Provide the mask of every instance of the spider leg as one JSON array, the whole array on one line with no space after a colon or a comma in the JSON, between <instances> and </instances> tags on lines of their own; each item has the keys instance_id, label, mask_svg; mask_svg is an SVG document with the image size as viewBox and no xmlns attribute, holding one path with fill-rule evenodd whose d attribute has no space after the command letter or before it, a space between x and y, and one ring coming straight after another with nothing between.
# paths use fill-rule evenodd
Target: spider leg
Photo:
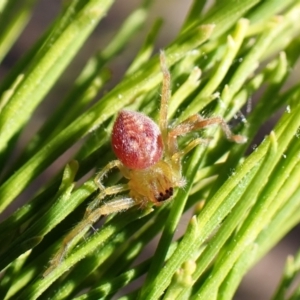
<instances>
[{"instance_id":1,"label":"spider leg","mask_svg":"<svg viewBox=\"0 0 300 300\"><path fill-rule=\"evenodd\" d=\"M179 175L181 172L181 158L183 157L194 148L199 145L202 144L208 145L209 139L196 138L187 144L184 149L180 150L177 150L171 157L171 162L173 170L175 170ZM175 139L176 144L177 146L177 142Z\"/></svg>"},{"instance_id":2,"label":"spider leg","mask_svg":"<svg viewBox=\"0 0 300 300\"><path fill-rule=\"evenodd\" d=\"M137 204L133 199L128 197L120 196L108 202L103 204L101 207L93 209L91 212L87 210L82 221L77 224L66 236L63 240L61 248L59 250L51 260L51 264L49 268L44 272L43 277L45 277L51 273L62 261L66 253L72 245L75 245L84 235L94 223L98 221L101 216L120 211L125 210ZM94 202L98 200L98 202L104 198L102 194L106 195L110 195L115 194L121 191L120 185L116 185L105 189L102 193L100 193L96 200L92 201ZM122 185L122 191L128 190L128 185Z\"/></svg>"},{"instance_id":3,"label":"spider leg","mask_svg":"<svg viewBox=\"0 0 300 300\"><path fill-rule=\"evenodd\" d=\"M138 204L137 203L136 201L130 197L119 196L105 203L100 207L94 210L88 217L94 223L93 219L96 218L96 220L99 218L98 215L105 215L122 211L126 210Z\"/></svg>"},{"instance_id":4,"label":"spider leg","mask_svg":"<svg viewBox=\"0 0 300 300\"><path fill-rule=\"evenodd\" d=\"M124 177L127 178L128 178L128 172L122 163L118 160L114 160L110 162L96 175L96 176L94 180L95 184L97 185L100 190L100 191L104 191L105 189L104 185L102 184L102 180L106 175L108 172L114 168L118 168L121 172Z\"/></svg>"},{"instance_id":5,"label":"spider leg","mask_svg":"<svg viewBox=\"0 0 300 300\"><path fill-rule=\"evenodd\" d=\"M98 187L100 189L100 193L98 197L93 201L89 204L86 210L85 216L87 215L97 207L99 206L101 201L108 195L117 194L124 191L128 190L128 186L127 185L119 184L112 187L105 188L103 184L102 183L103 178L107 175L108 172L114 168L118 168L122 174L125 178L128 178L128 171L124 166L119 160L115 160L108 163L96 176L94 180L94 182Z\"/></svg>"},{"instance_id":6,"label":"spider leg","mask_svg":"<svg viewBox=\"0 0 300 300\"><path fill-rule=\"evenodd\" d=\"M228 140L238 143L243 143L247 141L246 137L239 135L234 135L231 131L229 127L223 118L219 117L205 118L202 117L198 114L196 114L191 116L170 130L168 136L168 147L171 154L171 159L174 170L177 170L177 172L181 172L181 158L195 147L200 144L207 144L210 139L205 139L197 138L191 141L184 149L180 151L178 150L177 137L181 136L193 131L214 125L219 125L222 130L225 134Z\"/></svg>"},{"instance_id":7,"label":"spider leg","mask_svg":"<svg viewBox=\"0 0 300 300\"><path fill-rule=\"evenodd\" d=\"M45 277L49 274L60 264L71 245L75 245L78 241L101 216L109 213L119 211L131 207L134 201L133 200L129 201L128 198L121 198L127 200L122 202L119 198L105 204L99 208L97 208L105 197L109 195L113 195L128 190L129 188L127 184L120 184L106 188L104 186L101 181L106 174L112 169L116 167L120 169L121 172L125 177L127 173L126 169L120 161L114 160L106 165L97 175L95 179L95 184L100 188L100 192L96 199L89 204L84 215L83 220L76 225L66 236L63 240L61 248L59 250L52 259L50 267L44 272L43 276Z\"/></svg>"},{"instance_id":8,"label":"spider leg","mask_svg":"<svg viewBox=\"0 0 300 300\"><path fill-rule=\"evenodd\" d=\"M179 136L184 135L190 132L195 130L205 128L214 125L219 125L228 140L238 143L244 143L247 141L246 137L245 137L241 135L234 135L231 131L228 125L224 119L218 116L209 118L204 118L199 115L200 114L196 114L191 116L175 127L169 132L169 139L175 139Z\"/></svg>"},{"instance_id":9,"label":"spider leg","mask_svg":"<svg viewBox=\"0 0 300 300\"><path fill-rule=\"evenodd\" d=\"M196 138L187 144L185 148L177 152L172 155L172 160L176 162L179 162L182 157L184 156L194 148L199 145L202 144L208 145L209 139Z\"/></svg>"},{"instance_id":10,"label":"spider leg","mask_svg":"<svg viewBox=\"0 0 300 300\"><path fill-rule=\"evenodd\" d=\"M116 194L129 190L129 188L127 184L119 184L112 186L105 189L101 191L97 197L90 203L86 209L86 211L84 217L85 217L91 214L91 213L95 208L99 206L102 201L106 196Z\"/></svg>"},{"instance_id":11,"label":"spider leg","mask_svg":"<svg viewBox=\"0 0 300 300\"><path fill-rule=\"evenodd\" d=\"M171 95L171 76L167 66L166 59L166 57L164 51L160 51L160 62L161 70L163 77L162 84L161 99L160 112L159 121L159 125L165 149L165 150L168 154L168 146L167 142L168 130L168 105Z\"/></svg>"}]
</instances>

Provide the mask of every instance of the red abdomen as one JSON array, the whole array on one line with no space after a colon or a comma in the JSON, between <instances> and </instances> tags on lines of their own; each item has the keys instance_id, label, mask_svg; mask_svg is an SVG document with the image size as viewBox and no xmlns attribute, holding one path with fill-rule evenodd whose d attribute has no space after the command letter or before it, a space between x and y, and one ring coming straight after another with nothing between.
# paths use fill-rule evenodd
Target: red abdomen
<instances>
[{"instance_id":1,"label":"red abdomen","mask_svg":"<svg viewBox=\"0 0 300 300\"><path fill-rule=\"evenodd\" d=\"M119 160L127 167L131 169L145 169L155 164L161 159L163 151L163 146L161 134L159 128L155 122L148 117L141 113L123 110L119 114L115 122L112 133L112 146L115 153Z\"/></svg>"}]
</instances>

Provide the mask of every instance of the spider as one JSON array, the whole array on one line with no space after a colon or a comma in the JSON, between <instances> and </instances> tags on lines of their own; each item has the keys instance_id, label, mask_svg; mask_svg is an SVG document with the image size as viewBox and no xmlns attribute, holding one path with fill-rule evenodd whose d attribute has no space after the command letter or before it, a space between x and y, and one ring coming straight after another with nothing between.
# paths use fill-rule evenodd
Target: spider
<instances>
[{"instance_id":1,"label":"spider","mask_svg":"<svg viewBox=\"0 0 300 300\"><path fill-rule=\"evenodd\" d=\"M100 191L99 195L88 205L83 219L64 239L62 247L51 261L51 265L44 274L45 277L60 263L74 238L80 233L94 224L101 216L122 211L137 205L144 207L150 203L158 207L172 198L175 188L182 188L185 184L185 180L182 175L181 168L181 158L198 145L203 143L203 139L197 138L190 141L184 149L180 150L177 143L177 138L193 131L213 125L219 125L228 140L238 143L246 143L246 137L232 133L224 119L218 116L209 118L204 118L197 114L191 116L176 126L169 126L167 118L168 110L168 103L171 96L170 86L171 82L170 73L167 66L165 53L161 50L160 57L160 63L163 78L159 119L158 125L150 118L141 113L126 110L122 110L117 117L112 130L112 148L118 159L110 162L97 174L94 180ZM113 168L118 168L122 175L127 179L128 183L105 187L101 181ZM111 201L101 204L102 200L109 195L115 196ZM117 194L129 191L129 197Z\"/></svg>"}]
</instances>

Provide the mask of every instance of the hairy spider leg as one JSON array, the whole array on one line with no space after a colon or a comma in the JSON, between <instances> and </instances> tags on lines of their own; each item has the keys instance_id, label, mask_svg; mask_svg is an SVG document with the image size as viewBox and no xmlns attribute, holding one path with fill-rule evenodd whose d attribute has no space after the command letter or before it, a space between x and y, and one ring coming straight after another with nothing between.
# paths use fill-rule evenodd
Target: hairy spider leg
<instances>
[{"instance_id":1,"label":"hairy spider leg","mask_svg":"<svg viewBox=\"0 0 300 300\"><path fill-rule=\"evenodd\" d=\"M208 145L210 139L195 138L195 139L190 142L186 145L184 149L180 150L179 150L172 155L173 168L180 168L181 164L180 163L182 157L183 157L192 150L192 149L201 144Z\"/></svg>"},{"instance_id":2,"label":"hairy spider leg","mask_svg":"<svg viewBox=\"0 0 300 300\"><path fill-rule=\"evenodd\" d=\"M159 124L160 129L162 137L164 148L164 150L166 154L166 156L170 157L169 147L168 142L168 104L170 100L171 96L171 77L166 61L166 57L164 51L160 51L160 63L162 75L163 76L162 80L161 101L160 109Z\"/></svg>"},{"instance_id":3,"label":"hairy spider leg","mask_svg":"<svg viewBox=\"0 0 300 300\"><path fill-rule=\"evenodd\" d=\"M170 137L176 137L187 134L188 133L195 130L205 128L214 125L219 125L228 140L238 143L244 143L247 141L246 137L245 137L241 135L234 135L231 131L228 125L225 120L221 117L218 116L209 118L204 118L199 115L200 114L196 114L189 117L171 130L169 134Z\"/></svg>"},{"instance_id":4,"label":"hairy spider leg","mask_svg":"<svg viewBox=\"0 0 300 300\"><path fill-rule=\"evenodd\" d=\"M168 134L168 139L169 149L171 154L173 169L181 173L181 158L189 152L195 147L200 144L208 144L209 139L196 138L189 143L184 149L179 151L178 148L177 138L186 134L193 131L214 125L219 125L222 130L226 136L227 139L237 143L242 143L246 142L246 137L239 135L234 135L227 124L224 119L218 116L210 118L203 118L198 113L189 117L185 120L170 130Z\"/></svg>"},{"instance_id":5,"label":"hairy spider leg","mask_svg":"<svg viewBox=\"0 0 300 300\"><path fill-rule=\"evenodd\" d=\"M114 168L118 168L122 174L125 178L129 178L128 169L118 160L114 160L110 162L102 169L102 170L98 172L94 180L95 184L97 185L100 190L100 191L104 191L106 189L102 183L103 178Z\"/></svg>"},{"instance_id":6,"label":"hairy spider leg","mask_svg":"<svg viewBox=\"0 0 300 300\"><path fill-rule=\"evenodd\" d=\"M122 164L116 160L107 164L98 174L95 179L95 184L99 187L100 191L99 195L89 205L86 210L83 220L76 225L66 236L63 240L61 248L59 250L51 260L51 264L49 268L44 272L43 276L45 277L49 274L60 264L71 245L77 243L79 240L89 229L101 216L127 209L137 204L132 198L121 196L113 199L108 202L103 204L101 207L97 208L105 197L110 195L114 195L124 191L128 191L129 188L127 184L120 184L106 188L102 185L101 181L103 178L112 168L117 167L119 168L123 175L126 174L126 170Z\"/></svg>"},{"instance_id":7,"label":"hairy spider leg","mask_svg":"<svg viewBox=\"0 0 300 300\"><path fill-rule=\"evenodd\" d=\"M129 190L129 188L128 184L119 184L112 186L108 187L99 193L99 195L90 203L86 209L85 213L84 218L87 218L96 208L100 206L102 201L106 196L110 195L114 195Z\"/></svg>"},{"instance_id":8,"label":"hairy spider leg","mask_svg":"<svg viewBox=\"0 0 300 300\"><path fill-rule=\"evenodd\" d=\"M53 271L62 261L65 256L71 245L78 241L89 229L93 224L97 222L102 215L106 215L111 213L129 209L131 207L136 205L136 203L133 199L128 197L120 196L102 205L101 207L97 208L88 215L72 229L64 239L63 244L60 249L51 260L51 264L49 268L43 273L43 277L45 277Z\"/></svg>"},{"instance_id":9,"label":"hairy spider leg","mask_svg":"<svg viewBox=\"0 0 300 300\"><path fill-rule=\"evenodd\" d=\"M107 188L106 189L102 183L103 178L114 168L118 168L124 177L128 179L128 170L124 166L119 160L115 160L110 162L100 171L99 171L94 179L94 182L98 187L99 188L101 197L98 197L91 202L88 206L86 210L85 216L87 215L97 207L101 204L102 199L109 195L117 194L124 191L129 190L128 185L120 184L118 184Z\"/></svg>"}]
</instances>

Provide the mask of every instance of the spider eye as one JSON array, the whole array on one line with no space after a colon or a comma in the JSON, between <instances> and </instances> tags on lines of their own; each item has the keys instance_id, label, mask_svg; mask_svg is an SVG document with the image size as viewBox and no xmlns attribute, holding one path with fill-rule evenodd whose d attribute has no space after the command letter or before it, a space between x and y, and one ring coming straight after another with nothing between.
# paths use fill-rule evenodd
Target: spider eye
<instances>
[{"instance_id":1,"label":"spider eye","mask_svg":"<svg viewBox=\"0 0 300 300\"><path fill-rule=\"evenodd\" d=\"M159 203L160 202L164 201L172 197L173 195L173 191L174 193L173 187L169 187L171 188L166 189L164 193L162 192L159 193L158 197L156 197L156 199Z\"/></svg>"},{"instance_id":2,"label":"spider eye","mask_svg":"<svg viewBox=\"0 0 300 300\"><path fill-rule=\"evenodd\" d=\"M155 164L161 159L163 151L163 144L160 130L156 123L148 117L143 114L131 111L122 110L119 114L115 122L112 133L112 147L119 160L127 167L131 169L145 169Z\"/></svg>"}]
</instances>

